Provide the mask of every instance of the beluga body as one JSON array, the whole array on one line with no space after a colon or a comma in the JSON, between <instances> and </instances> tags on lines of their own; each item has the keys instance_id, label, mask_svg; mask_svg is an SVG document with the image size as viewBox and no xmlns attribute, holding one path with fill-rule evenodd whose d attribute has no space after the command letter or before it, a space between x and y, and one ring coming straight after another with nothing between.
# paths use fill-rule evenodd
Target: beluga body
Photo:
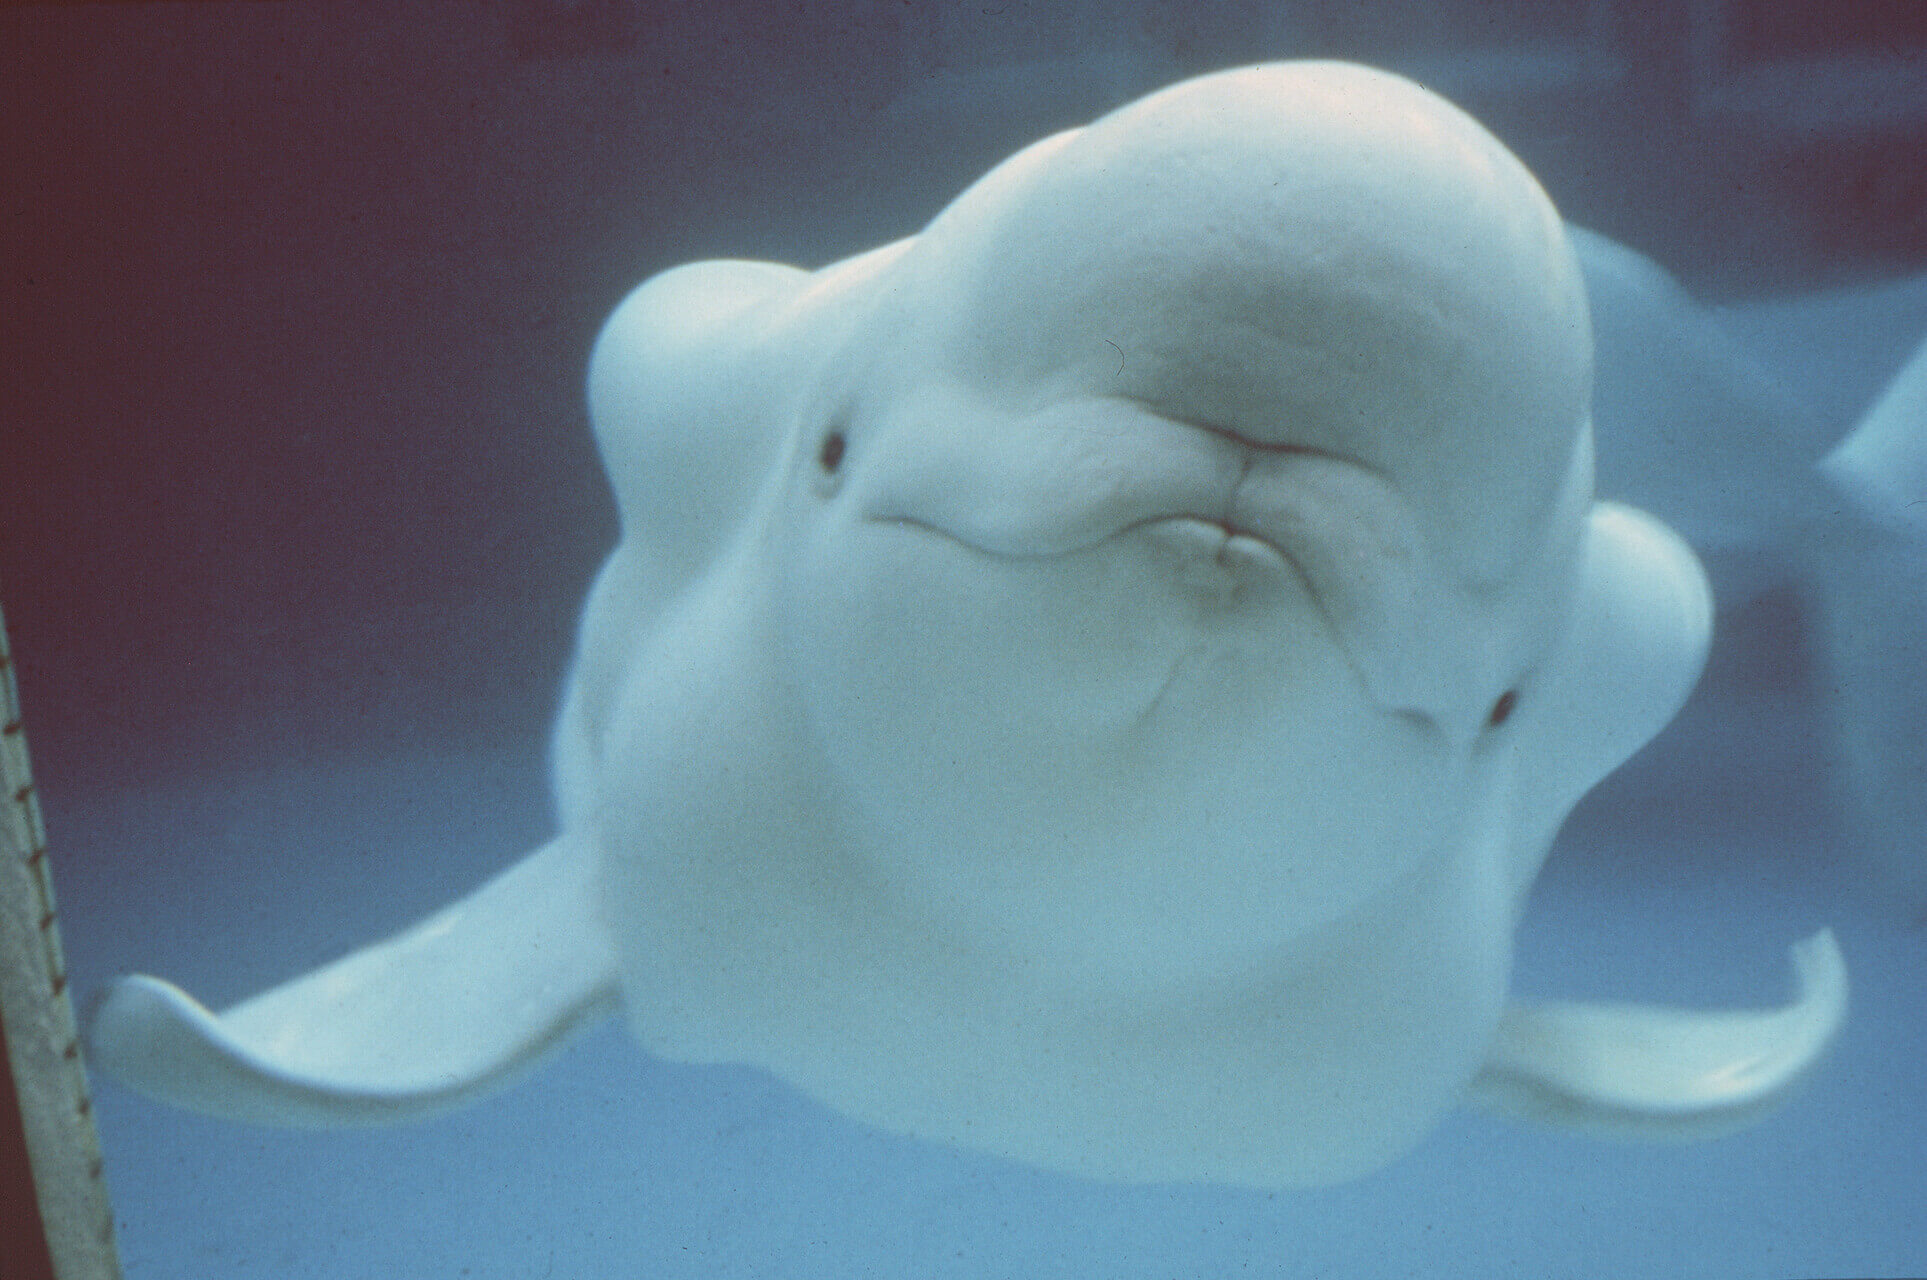
<instances>
[{"instance_id":1,"label":"beluga body","mask_svg":"<svg viewBox=\"0 0 1927 1280\"><path fill-rule=\"evenodd\" d=\"M1405 79L1343 63L1279 63L1188 80L1018 153L962 194L919 235L816 271L738 261L686 265L643 284L609 319L590 366L590 407L624 529L590 596L553 750L561 832L551 844L424 925L216 1016L156 978L122 979L94 1020L96 1058L136 1087L201 1110L303 1125L393 1119L451 1105L497 1083L589 1016L619 1009L647 1050L677 1060L753 1062L865 1122L1095 1177L1302 1187L1356 1176L1395 1159L1463 1099L1581 1127L1681 1134L1744 1122L1779 1100L1827 1047L1845 1011L1845 971L1826 933L1795 948L1801 991L1783 1009L1718 1015L1620 1005L1508 1005L1512 935L1528 889L1570 806L1668 721L1699 674L1712 614L1695 557L1656 520L1592 498L1591 342L1583 283L1557 213L1526 169L1470 117Z\"/></svg>"}]
</instances>

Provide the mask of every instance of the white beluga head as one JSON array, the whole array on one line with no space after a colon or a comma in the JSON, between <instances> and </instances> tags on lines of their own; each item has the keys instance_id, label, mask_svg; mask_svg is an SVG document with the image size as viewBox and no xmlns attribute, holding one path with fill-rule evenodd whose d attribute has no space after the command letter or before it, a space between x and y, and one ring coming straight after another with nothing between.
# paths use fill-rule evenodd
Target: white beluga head
<instances>
[{"instance_id":1,"label":"white beluga head","mask_svg":"<svg viewBox=\"0 0 1927 1280\"><path fill-rule=\"evenodd\" d=\"M97 1059L137 1087L202 1110L298 1124L393 1118L462 1101L618 1000L640 1042L666 1057L753 1062L871 1123L1095 1176L1301 1186L1357 1175L1396 1157L1464 1097L1561 1122L1673 1132L1742 1121L1782 1096L1828 1044L1844 1010L1844 972L1824 937L1801 954L1802 998L1780 1012L1709 1017L1621 1006L1506 1007L1512 932L1525 892L1569 806L1667 721L1697 676L1711 616L1693 556L1649 517L1592 501L1585 297L1558 218L1529 173L1470 118L1411 83L1360 67L1314 62L1247 68L1185 83L1023 151L966 192L921 235L811 274L763 263L698 263L644 284L605 327L590 371L591 407L625 532L591 595L555 747L562 833L546 848L425 925L215 1017L157 979L124 979L95 1018Z\"/></svg>"},{"instance_id":2,"label":"white beluga head","mask_svg":"<svg viewBox=\"0 0 1927 1280\"><path fill-rule=\"evenodd\" d=\"M803 699L888 871L1079 965L1107 956L1139 981L1195 977L1190 961L1241 966L1289 936L1337 918L1438 852L1474 794L1464 774L1495 707L1549 649L1563 625L1590 490L1585 296L1555 213L1531 176L1477 125L1437 98L1392 77L1336 64L1237 72L1183 84L1019 155L963 196L903 256L877 316L851 339L857 383L825 425L839 440L834 470L802 449L781 586Z\"/></svg>"}]
</instances>

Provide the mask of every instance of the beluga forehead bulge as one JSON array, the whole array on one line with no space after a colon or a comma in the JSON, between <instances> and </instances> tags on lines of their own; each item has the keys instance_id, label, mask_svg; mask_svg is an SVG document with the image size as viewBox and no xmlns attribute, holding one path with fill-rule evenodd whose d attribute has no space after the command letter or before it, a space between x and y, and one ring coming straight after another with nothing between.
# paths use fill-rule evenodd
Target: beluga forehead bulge
<instances>
[{"instance_id":1,"label":"beluga forehead bulge","mask_svg":"<svg viewBox=\"0 0 1927 1280\"><path fill-rule=\"evenodd\" d=\"M1760 1014L1508 1001L1514 927L1547 848L1574 802L1668 722L1699 675L1712 615L1693 554L1657 520L1593 497L1585 297L1561 223L1530 174L1474 121L1418 85L1363 67L1314 61L1243 68L1183 83L1020 152L961 195L922 234L816 271L745 261L691 263L643 283L607 321L590 365L590 408L624 528L588 599L553 747L560 833L521 863L417 927L215 1015L158 978L121 979L93 1020L95 1060L128 1083L178 1105L273 1124L389 1122L454 1106L499 1085L589 1019L619 1011L646 1050L679 1060L751 1062L870 1124L1094 1177L1300 1187L1355 1177L1397 1158L1462 1101L1581 1128L1685 1136L1744 1124L1770 1109L1818 1061L1845 1016L1846 973L1828 933L1796 947L1796 999Z\"/></svg>"},{"instance_id":2,"label":"beluga forehead bulge","mask_svg":"<svg viewBox=\"0 0 1927 1280\"><path fill-rule=\"evenodd\" d=\"M963 377L994 397L1084 393L1132 396L1180 419L1212 425L1261 443L1320 449L1390 473L1416 494L1453 569L1480 582L1501 578L1525 551L1567 471L1590 398L1591 347L1583 283L1554 207L1529 172L1473 119L1402 78L1337 62L1242 70L1179 84L1018 155L958 199L918 241L913 258L929 260L933 276L968 275L970 286L937 292L949 305L913 302L902 342L928 344L923 325Z\"/></svg>"}]
</instances>

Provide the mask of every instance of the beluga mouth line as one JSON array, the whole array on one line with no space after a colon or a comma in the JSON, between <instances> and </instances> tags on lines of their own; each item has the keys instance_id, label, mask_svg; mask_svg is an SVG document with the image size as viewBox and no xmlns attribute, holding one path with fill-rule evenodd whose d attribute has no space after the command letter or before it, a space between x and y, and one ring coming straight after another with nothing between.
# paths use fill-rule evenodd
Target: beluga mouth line
<instances>
[{"instance_id":1,"label":"beluga mouth line","mask_svg":"<svg viewBox=\"0 0 1927 1280\"><path fill-rule=\"evenodd\" d=\"M1173 545L1183 549L1210 550L1216 563L1233 568L1232 560L1279 569L1285 568L1290 560L1288 553L1274 541L1258 531L1241 526L1226 516L1195 513L1176 513L1150 517L1125 526L1117 536L1140 532L1167 538Z\"/></svg>"}]
</instances>

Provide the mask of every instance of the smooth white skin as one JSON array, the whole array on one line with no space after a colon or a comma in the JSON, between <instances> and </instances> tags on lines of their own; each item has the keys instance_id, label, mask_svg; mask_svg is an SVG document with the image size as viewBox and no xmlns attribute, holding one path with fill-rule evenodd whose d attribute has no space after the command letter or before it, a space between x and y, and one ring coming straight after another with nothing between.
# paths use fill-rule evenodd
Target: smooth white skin
<instances>
[{"instance_id":1,"label":"smooth white skin","mask_svg":"<svg viewBox=\"0 0 1927 1280\"><path fill-rule=\"evenodd\" d=\"M1511 743L1485 719L1508 688L1529 701L1532 671L1562 633L1590 489L1584 298L1555 215L1526 172L1467 117L1406 82L1354 67L1312 64L1234 72L1183 85L1022 153L963 196L917 241L832 270L720 338L748 353L725 374L814 389L764 417L794 425L772 485L706 576L675 598L594 724L609 726L594 795L630 1019L646 1045L671 1056L761 1061L848 1111L889 1126L1099 1174L1291 1183L1337 1179L1383 1162L1429 1127L1475 1074L1503 1002L1515 893ZM650 548L626 541L605 582L649 577ZM616 321L597 368L640 351ZM598 423L624 411L599 377ZM820 462L829 433L845 442L833 471ZM799 347L824 373L793 379Z\"/></svg>"},{"instance_id":2,"label":"smooth white skin","mask_svg":"<svg viewBox=\"0 0 1927 1280\"><path fill-rule=\"evenodd\" d=\"M1300 1185L1361 1174L1395 1157L1461 1097L1560 1123L1681 1132L1755 1115L1786 1094L1831 1041L1845 1008L1845 970L1824 934L1801 951L1802 996L1782 1012L1710 1015L1579 1004L1503 1009L1513 922L1569 806L1670 718L1698 674L1711 620L1705 579L1679 539L1637 511L1592 502L1586 317L1574 266L1549 204L1517 163L1464 115L1405 81L1357 67L1314 63L1251 68L1187 83L1019 154L962 196L924 235L813 273L743 261L696 264L650 280L611 317L592 360L590 402L625 532L591 594L555 745L561 835L451 909L217 1016L157 978L121 979L92 1019L94 1061L142 1090L214 1114L295 1125L381 1122L454 1106L507 1079L619 996L639 1039L665 1056L757 1062L855 1117L1092 1176Z\"/></svg>"},{"instance_id":3,"label":"smooth white skin","mask_svg":"<svg viewBox=\"0 0 1927 1280\"><path fill-rule=\"evenodd\" d=\"M1927 540L1927 344L1925 340L1850 434L1820 463L1824 475L1878 524L1918 541Z\"/></svg>"}]
</instances>

